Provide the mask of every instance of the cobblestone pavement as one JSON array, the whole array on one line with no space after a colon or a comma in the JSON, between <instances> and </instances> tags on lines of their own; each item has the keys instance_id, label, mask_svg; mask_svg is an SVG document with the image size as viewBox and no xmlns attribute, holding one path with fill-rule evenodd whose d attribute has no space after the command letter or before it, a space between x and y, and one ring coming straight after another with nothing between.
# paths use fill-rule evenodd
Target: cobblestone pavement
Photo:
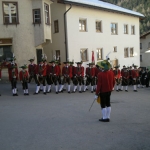
<instances>
[{"instance_id":1,"label":"cobblestone pavement","mask_svg":"<svg viewBox=\"0 0 150 150\"><path fill-rule=\"evenodd\" d=\"M129 92L124 91L120 92L113 91L111 98L112 111L111 115L111 119L109 123L104 123L97 120L101 118L101 112L99 104L95 102L90 112L89 109L93 101L94 95L88 91L85 93L73 93L69 94L66 92L56 95L53 89L51 94L44 95L41 93L37 95L33 95L35 89L35 85L31 84L29 89L30 95L25 97L21 88L21 84L18 84L18 97L13 97L11 91L10 83L1 83L0 93L3 95L0 98L0 150L150 150L150 88L144 88L138 89L138 92L133 92L132 87L129 87Z\"/></svg>"}]
</instances>

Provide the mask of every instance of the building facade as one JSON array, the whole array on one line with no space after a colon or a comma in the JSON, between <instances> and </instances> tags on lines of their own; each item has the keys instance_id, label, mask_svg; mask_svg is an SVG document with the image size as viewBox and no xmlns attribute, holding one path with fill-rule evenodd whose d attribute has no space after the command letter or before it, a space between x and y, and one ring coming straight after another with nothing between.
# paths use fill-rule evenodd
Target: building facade
<instances>
[{"instance_id":1,"label":"building facade","mask_svg":"<svg viewBox=\"0 0 150 150\"><path fill-rule=\"evenodd\" d=\"M10 56L11 58L13 52L16 58L16 62L20 65L27 64L29 59L31 58L35 58L35 61L36 60L40 59L41 55L49 43L51 43L51 13L50 6L52 2L49 0L15 0L17 1L10 0L8 1L4 0L0 0L0 3L2 7L0 9L0 58L1 62L4 59L9 60Z\"/></svg>"},{"instance_id":2,"label":"building facade","mask_svg":"<svg viewBox=\"0 0 150 150\"><path fill-rule=\"evenodd\" d=\"M79 61L83 61L83 66L92 61L92 52L94 51L95 62L105 59L107 54L111 51L110 57L112 65L117 63L121 65L121 66L125 65L129 66L133 64L140 65L140 61L139 34L139 18L144 17L142 14L131 11L102 1L94 0L90 2L87 0L82 1L74 0L61 0L55 1L51 5L52 19L51 17L52 25L52 41L53 41L50 45L51 54L56 56L56 58L62 61L69 60Z\"/></svg>"},{"instance_id":3,"label":"building facade","mask_svg":"<svg viewBox=\"0 0 150 150\"><path fill-rule=\"evenodd\" d=\"M148 67L150 70L150 31L140 36L140 63L142 67ZM148 51L149 50L148 54L146 51Z\"/></svg>"},{"instance_id":4,"label":"building facade","mask_svg":"<svg viewBox=\"0 0 150 150\"><path fill-rule=\"evenodd\" d=\"M20 0L12 1L0 0L2 5L0 13L0 60L9 59L12 55L13 52L17 58L17 62L21 65L28 63L28 59L33 58L38 62L41 58L42 53L46 54L49 61L55 58L61 62L68 60L76 62L79 61L83 61L84 66L92 61L92 54L94 54L95 62L105 59L106 55L111 51L110 60L113 65L117 64L129 66L133 64L140 65L139 31L139 18L145 17L142 14L105 2L97 0L57 0Z\"/></svg>"}]
</instances>

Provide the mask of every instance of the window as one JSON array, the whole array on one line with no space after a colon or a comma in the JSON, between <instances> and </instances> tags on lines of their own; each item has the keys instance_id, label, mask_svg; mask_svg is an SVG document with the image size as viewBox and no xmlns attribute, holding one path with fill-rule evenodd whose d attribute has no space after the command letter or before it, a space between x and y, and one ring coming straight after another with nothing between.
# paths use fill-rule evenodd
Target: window
<instances>
[{"instance_id":1,"label":"window","mask_svg":"<svg viewBox=\"0 0 150 150\"><path fill-rule=\"evenodd\" d=\"M54 33L58 33L59 31L59 27L58 20L55 20L54 23Z\"/></svg>"},{"instance_id":2,"label":"window","mask_svg":"<svg viewBox=\"0 0 150 150\"><path fill-rule=\"evenodd\" d=\"M140 55L140 62L142 62L142 55Z\"/></svg>"},{"instance_id":3,"label":"window","mask_svg":"<svg viewBox=\"0 0 150 150\"><path fill-rule=\"evenodd\" d=\"M130 57L134 57L134 52L133 48L130 48Z\"/></svg>"},{"instance_id":4,"label":"window","mask_svg":"<svg viewBox=\"0 0 150 150\"><path fill-rule=\"evenodd\" d=\"M98 48L97 51L97 60L102 60L103 59L102 54L103 49L102 48Z\"/></svg>"},{"instance_id":5,"label":"window","mask_svg":"<svg viewBox=\"0 0 150 150\"><path fill-rule=\"evenodd\" d=\"M50 25L49 12L49 5L45 3L44 2L44 6L45 16L45 24Z\"/></svg>"},{"instance_id":6,"label":"window","mask_svg":"<svg viewBox=\"0 0 150 150\"><path fill-rule=\"evenodd\" d=\"M33 9L33 24L40 24L41 22L41 18L40 9Z\"/></svg>"},{"instance_id":7,"label":"window","mask_svg":"<svg viewBox=\"0 0 150 150\"><path fill-rule=\"evenodd\" d=\"M142 43L140 43L140 49L142 49Z\"/></svg>"},{"instance_id":8,"label":"window","mask_svg":"<svg viewBox=\"0 0 150 150\"><path fill-rule=\"evenodd\" d=\"M135 26L131 26L131 34L134 35L135 33Z\"/></svg>"},{"instance_id":9,"label":"window","mask_svg":"<svg viewBox=\"0 0 150 150\"><path fill-rule=\"evenodd\" d=\"M81 61L88 61L88 53L87 55L88 52L87 51L89 50L85 49L81 49L80 52L81 57Z\"/></svg>"},{"instance_id":10,"label":"window","mask_svg":"<svg viewBox=\"0 0 150 150\"><path fill-rule=\"evenodd\" d=\"M16 2L3 2L2 6L3 4L3 16L4 24L19 24L18 13L18 3Z\"/></svg>"},{"instance_id":11,"label":"window","mask_svg":"<svg viewBox=\"0 0 150 150\"><path fill-rule=\"evenodd\" d=\"M96 32L102 32L102 26L101 21L96 21Z\"/></svg>"},{"instance_id":12,"label":"window","mask_svg":"<svg viewBox=\"0 0 150 150\"><path fill-rule=\"evenodd\" d=\"M56 60L60 62L61 61L60 58L60 50L56 50Z\"/></svg>"},{"instance_id":13,"label":"window","mask_svg":"<svg viewBox=\"0 0 150 150\"><path fill-rule=\"evenodd\" d=\"M113 51L116 52L117 52L117 47L115 47L117 46L113 47Z\"/></svg>"},{"instance_id":14,"label":"window","mask_svg":"<svg viewBox=\"0 0 150 150\"><path fill-rule=\"evenodd\" d=\"M85 20L81 19L79 21L79 31L85 32L87 30L86 27L86 20L84 19Z\"/></svg>"},{"instance_id":15,"label":"window","mask_svg":"<svg viewBox=\"0 0 150 150\"><path fill-rule=\"evenodd\" d=\"M117 34L117 24L115 23L111 23L111 34Z\"/></svg>"},{"instance_id":16,"label":"window","mask_svg":"<svg viewBox=\"0 0 150 150\"><path fill-rule=\"evenodd\" d=\"M128 34L128 25L126 23L124 26L124 34Z\"/></svg>"},{"instance_id":17,"label":"window","mask_svg":"<svg viewBox=\"0 0 150 150\"><path fill-rule=\"evenodd\" d=\"M125 58L129 57L128 54L128 48L125 48L124 51L124 56Z\"/></svg>"}]
</instances>

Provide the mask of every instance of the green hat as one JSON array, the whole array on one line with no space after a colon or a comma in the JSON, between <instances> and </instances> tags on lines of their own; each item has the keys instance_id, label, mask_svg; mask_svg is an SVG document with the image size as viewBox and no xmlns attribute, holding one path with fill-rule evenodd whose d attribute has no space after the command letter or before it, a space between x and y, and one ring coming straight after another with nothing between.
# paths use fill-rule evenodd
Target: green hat
<instances>
[{"instance_id":1,"label":"green hat","mask_svg":"<svg viewBox=\"0 0 150 150\"><path fill-rule=\"evenodd\" d=\"M97 65L101 68L105 70L109 70L111 68L111 64L107 61L109 60L102 60L104 61L97 62Z\"/></svg>"},{"instance_id":2,"label":"green hat","mask_svg":"<svg viewBox=\"0 0 150 150\"><path fill-rule=\"evenodd\" d=\"M17 58L13 57L9 59L11 60L9 61L12 61L17 60L15 59Z\"/></svg>"},{"instance_id":3,"label":"green hat","mask_svg":"<svg viewBox=\"0 0 150 150\"><path fill-rule=\"evenodd\" d=\"M17 68L18 67L14 65L10 67L12 68L11 69Z\"/></svg>"},{"instance_id":4,"label":"green hat","mask_svg":"<svg viewBox=\"0 0 150 150\"><path fill-rule=\"evenodd\" d=\"M26 69L27 67L27 65L24 65L18 68Z\"/></svg>"}]
</instances>

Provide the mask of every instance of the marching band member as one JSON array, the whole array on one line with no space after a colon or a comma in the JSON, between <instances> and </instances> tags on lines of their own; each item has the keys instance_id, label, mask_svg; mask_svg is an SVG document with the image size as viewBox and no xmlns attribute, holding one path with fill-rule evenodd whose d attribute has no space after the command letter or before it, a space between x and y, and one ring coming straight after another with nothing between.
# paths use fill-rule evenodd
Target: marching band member
<instances>
[{"instance_id":1,"label":"marching band member","mask_svg":"<svg viewBox=\"0 0 150 150\"><path fill-rule=\"evenodd\" d=\"M119 92L119 87L121 80L121 73L119 69L120 66L115 66L114 68L116 69L112 72L114 72L114 75L116 83L116 91Z\"/></svg>"},{"instance_id":2,"label":"marching band member","mask_svg":"<svg viewBox=\"0 0 150 150\"><path fill-rule=\"evenodd\" d=\"M32 77L37 85L38 80L37 82L36 69L37 65L35 64L34 63L34 59L30 59L29 62L30 60L30 64L28 66L29 79L28 83L30 83L32 79Z\"/></svg>"},{"instance_id":3,"label":"marching band member","mask_svg":"<svg viewBox=\"0 0 150 150\"><path fill-rule=\"evenodd\" d=\"M126 87L125 91L128 92L128 87L129 77L129 73L126 67L127 66L123 66L123 70L121 72L122 80L122 84L121 91L123 91L123 87L125 86Z\"/></svg>"},{"instance_id":4,"label":"marching band member","mask_svg":"<svg viewBox=\"0 0 150 150\"><path fill-rule=\"evenodd\" d=\"M73 92L75 93L77 88L78 83L79 85L79 93L82 93L81 88L81 84L85 85L84 84L84 79L83 81L84 73L84 67L80 65L82 65L82 62L77 62L76 65L77 63L77 67L75 67L74 72L75 75L73 80L74 86Z\"/></svg>"},{"instance_id":5,"label":"marching band member","mask_svg":"<svg viewBox=\"0 0 150 150\"><path fill-rule=\"evenodd\" d=\"M137 69L137 66L133 64L134 69L133 69L131 73L132 75L133 83L132 81L134 92L137 92L137 82L139 77L139 73Z\"/></svg>"},{"instance_id":6,"label":"marching band member","mask_svg":"<svg viewBox=\"0 0 150 150\"><path fill-rule=\"evenodd\" d=\"M55 86L55 90L57 95L58 93L58 88L57 81L59 80L57 80L59 72L58 68L55 63L56 63L56 61L52 61L49 63L53 64L50 66L50 82L51 86L53 83ZM51 89L50 88L50 90L51 90Z\"/></svg>"},{"instance_id":7,"label":"marching band member","mask_svg":"<svg viewBox=\"0 0 150 150\"><path fill-rule=\"evenodd\" d=\"M91 84L91 93L93 93L93 87L94 89L93 85L94 87L95 77L95 68L93 67L94 63L88 63L90 64L86 64L90 66L86 68L86 75L85 75L87 79L86 80L86 84L84 88L84 93L86 91L87 87L87 86Z\"/></svg>"},{"instance_id":8,"label":"marching band member","mask_svg":"<svg viewBox=\"0 0 150 150\"><path fill-rule=\"evenodd\" d=\"M18 75L18 71L17 64L15 62L16 59L14 55L10 60L11 62L7 64L6 64L8 69L9 79L9 80L11 83L13 96L18 96L17 91L17 85Z\"/></svg>"},{"instance_id":9,"label":"marching band member","mask_svg":"<svg viewBox=\"0 0 150 150\"><path fill-rule=\"evenodd\" d=\"M38 94L40 89L40 84L44 85L43 86L43 94L47 95L46 94L46 82L45 84L46 76L46 67L44 63L44 61L45 60L41 59L39 64L37 66L36 72L37 78L37 82L38 80L37 85L36 92L33 94Z\"/></svg>"},{"instance_id":10,"label":"marching band member","mask_svg":"<svg viewBox=\"0 0 150 150\"><path fill-rule=\"evenodd\" d=\"M101 104L100 102L102 113L102 118L98 120L104 122L109 122L110 120L111 107L110 100L111 93L113 88L115 84L115 81L114 74L111 70L110 72L111 64L107 61L109 60L103 60L105 61L98 62L97 65L99 65L101 69L102 67L102 73L101 71L98 75L98 80L97 87L95 95L95 98L93 99L97 99L99 94L101 100Z\"/></svg>"},{"instance_id":11,"label":"marching band member","mask_svg":"<svg viewBox=\"0 0 150 150\"><path fill-rule=\"evenodd\" d=\"M63 89L64 85L64 83L68 83L68 93L70 93L70 86L72 75L72 67L69 66L69 62L64 62L65 66L63 67L62 72L63 79L61 87L59 90L60 93Z\"/></svg>"},{"instance_id":12,"label":"marching band member","mask_svg":"<svg viewBox=\"0 0 150 150\"><path fill-rule=\"evenodd\" d=\"M24 93L24 95L29 95L28 88L28 83L29 75L27 69L26 71L27 67L26 65L19 67L23 69L19 72L19 77L22 84L23 89Z\"/></svg>"}]
</instances>

